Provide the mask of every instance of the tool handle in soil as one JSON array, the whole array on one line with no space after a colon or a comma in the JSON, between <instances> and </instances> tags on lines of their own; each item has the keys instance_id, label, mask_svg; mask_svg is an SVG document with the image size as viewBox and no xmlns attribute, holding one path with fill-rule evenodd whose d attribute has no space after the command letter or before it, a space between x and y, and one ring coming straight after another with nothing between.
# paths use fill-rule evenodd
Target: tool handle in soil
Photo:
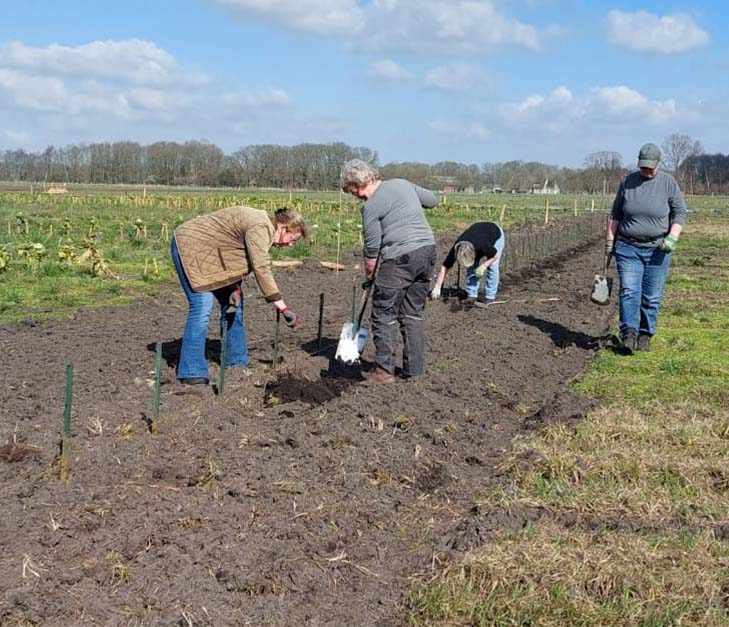
<instances>
[{"instance_id":1,"label":"tool handle in soil","mask_svg":"<svg viewBox=\"0 0 729 627\"><path fill-rule=\"evenodd\" d=\"M224 391L225 380L226 364L227 343L228 325L227 315L222 326L220 360L220 371L218 389L220 395L222 395Z\"/></svg>"},{"instance_id":2,"label":"tool handle in soil","mask_svg":"<svg viewBox=\"0 0 729 627\"><path fill-rule=\"evenodd\" d=\"M154 434L157 430L157 422L159 417L161 382L162 343L157 341L156 346L155 360L154 381L154 390L152 420L151 430Z\"/></svg>"},{"instance_id":3,"label":"tool handle in soil","mask_svg":"<svg viewBox=\"0 0 729 627\"><path fill-rule=\"evenodd\" d=\"M352 289L352 304L351 319L353 324L355 323L356 319L356 284L353 284Z\"/></svg>"},{"instance_id":4,"label":"tool handle in soil","mask_svg":"<svg viewBox=\"0 0 729 627\"><path fill-rule=\"evenodd\" d=\"M371 278L371 282L364 292L362 306L353 329L353 337L357 335L358 331L361 326L368 300L372 291L379 267L380 259L380 255L378 255L373 273Z\"/></svg>"}]
</instances>

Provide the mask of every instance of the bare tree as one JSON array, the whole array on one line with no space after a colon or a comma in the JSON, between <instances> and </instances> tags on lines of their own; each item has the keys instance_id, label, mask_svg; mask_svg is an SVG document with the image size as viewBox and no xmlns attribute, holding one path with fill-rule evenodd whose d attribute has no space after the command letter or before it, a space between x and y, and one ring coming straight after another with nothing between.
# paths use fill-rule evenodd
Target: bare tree
<instances>
[{"instance_id":1,"label":"bare tree","mask_svg":"<svg viewBox=\"0 0 729 627\"><path fill-rule=\"evenodd\" d=\"M662 160L665 168L673 172L677 172L684 160L688 157L703 154L704 150L700 141L696 140L685 134L670 134L664 141L662 145Z\"/></svg>"},{"instance_id":2,"label":"bare tree","mask_svg":"<svg viewBox=\"0 0 729 627\"><path fill-rule=\"evenodd\" d=\"M623 173L622 158L619 153L611 151L601 151L588 154L584 162L585 170L584 174L586 190L591 193L599 193L608 194L617 189L620 179Z\"/></svg>"}]
</instances>

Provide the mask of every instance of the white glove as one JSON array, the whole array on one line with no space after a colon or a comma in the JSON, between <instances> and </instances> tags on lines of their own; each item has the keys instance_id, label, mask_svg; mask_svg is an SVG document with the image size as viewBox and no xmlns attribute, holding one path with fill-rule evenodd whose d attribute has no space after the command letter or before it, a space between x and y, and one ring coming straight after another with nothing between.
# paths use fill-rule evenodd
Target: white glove
<instances>
[{"instance_id":1,"label":"white glove","mask_svg":"<svg viewBox=\"0 0 729 627\"><path fill-rule=\"evenodd\" d=\"M441 287L437 285L432 288L432 289L430 293L431 299L434 300L439 300L441 296Z\"/></svg>"},{"instance_id":2,"label":"white glove","mask_svg":"<svg viewBox=\"0 0 729 627\"><path fill-rule=\"evenodd\" d=\"M474 272L474 275L479 278L482 278L485 274L487 269L485 265L483 264L479 264L481 265L478 265Z\"/></svg>"}]
</instances>

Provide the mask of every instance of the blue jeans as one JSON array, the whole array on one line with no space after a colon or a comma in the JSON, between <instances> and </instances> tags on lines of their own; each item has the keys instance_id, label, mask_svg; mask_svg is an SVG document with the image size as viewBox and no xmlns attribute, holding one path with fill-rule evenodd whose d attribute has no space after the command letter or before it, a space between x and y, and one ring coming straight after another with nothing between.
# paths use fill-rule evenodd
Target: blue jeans
<instances>
[{"instance_id":1,"label":"blue jeans","mask_svg":"<svg viewBox=\"0 0 729 627\"><path fill-rule=\"evenodd\" d=\"M632 331L652 336L656 333L656 324L670 263L671 255L658 248L639 247L618 239L615 249L615 256L620 283L619 299L620 303L620 334Z\"/></svg>"},{"instance_id":2,"label":"blue jeans","mask_svg":"<svg viewBox=\"0 0 729 627\"><path fill-rule=\"evenodd\" d=\"M486 279L485 294L486 299L490 300L495 299L499 285L500 275L499 265L505 244L505 236L503 230L500 226L501 231L501 235L496 241L494 245L497 251L496 258L488 268L485 275ZM479 258L475 263L466 270L466 290L468 298L473 298L477 297L480 282L480 278L475 275L475 270L479 264Z\"/></svg>"},{"instance_id":3,"label":"blue jeans","mask_svg":"<svg viewBox=\"0 0 729 627\"><path fill-rule=\"evenodd\" d=\"M197 292L193 290L186 275L180 259L174 236L171 245L171 256L182 287L188 300L189 310L183 334L179 361L177 368L177 377L181 379L203 377L208 378L208 369L205 353L206 338L215 298L219 302L221 310L220 320L221 338L223 325L227 322L226 366L247 366L250 361L247 350L247 342L243 314L243 299L241 294L241 304L234 314L225 314L231 289L225 288L211 292Z\"/></svg>"}]
</instances>

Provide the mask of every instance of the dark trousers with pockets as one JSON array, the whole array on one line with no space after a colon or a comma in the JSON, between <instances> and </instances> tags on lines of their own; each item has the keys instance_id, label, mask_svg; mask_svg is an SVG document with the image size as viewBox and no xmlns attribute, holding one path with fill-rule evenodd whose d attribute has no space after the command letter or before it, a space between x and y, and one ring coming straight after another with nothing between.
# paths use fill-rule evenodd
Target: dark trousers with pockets
<instances>
[{"instance_id":1,"label":"dark trousers with pockets","mask_svg":"<svg viewBox=\"0 0 729 627\"><path fill-rule=\"evenodd\" d=\"M376 351L375 364L390 373L394 373L395 365L395 356L398 328L403 340L403 374L408 377L422 375L425 369L424 356L425 341L423 315L429 287L430 278L436 259L436 250L434 245L427 245L396 258L381 261L374 287L372 306L372 334Z\"/></svg>"}]
</instances>

